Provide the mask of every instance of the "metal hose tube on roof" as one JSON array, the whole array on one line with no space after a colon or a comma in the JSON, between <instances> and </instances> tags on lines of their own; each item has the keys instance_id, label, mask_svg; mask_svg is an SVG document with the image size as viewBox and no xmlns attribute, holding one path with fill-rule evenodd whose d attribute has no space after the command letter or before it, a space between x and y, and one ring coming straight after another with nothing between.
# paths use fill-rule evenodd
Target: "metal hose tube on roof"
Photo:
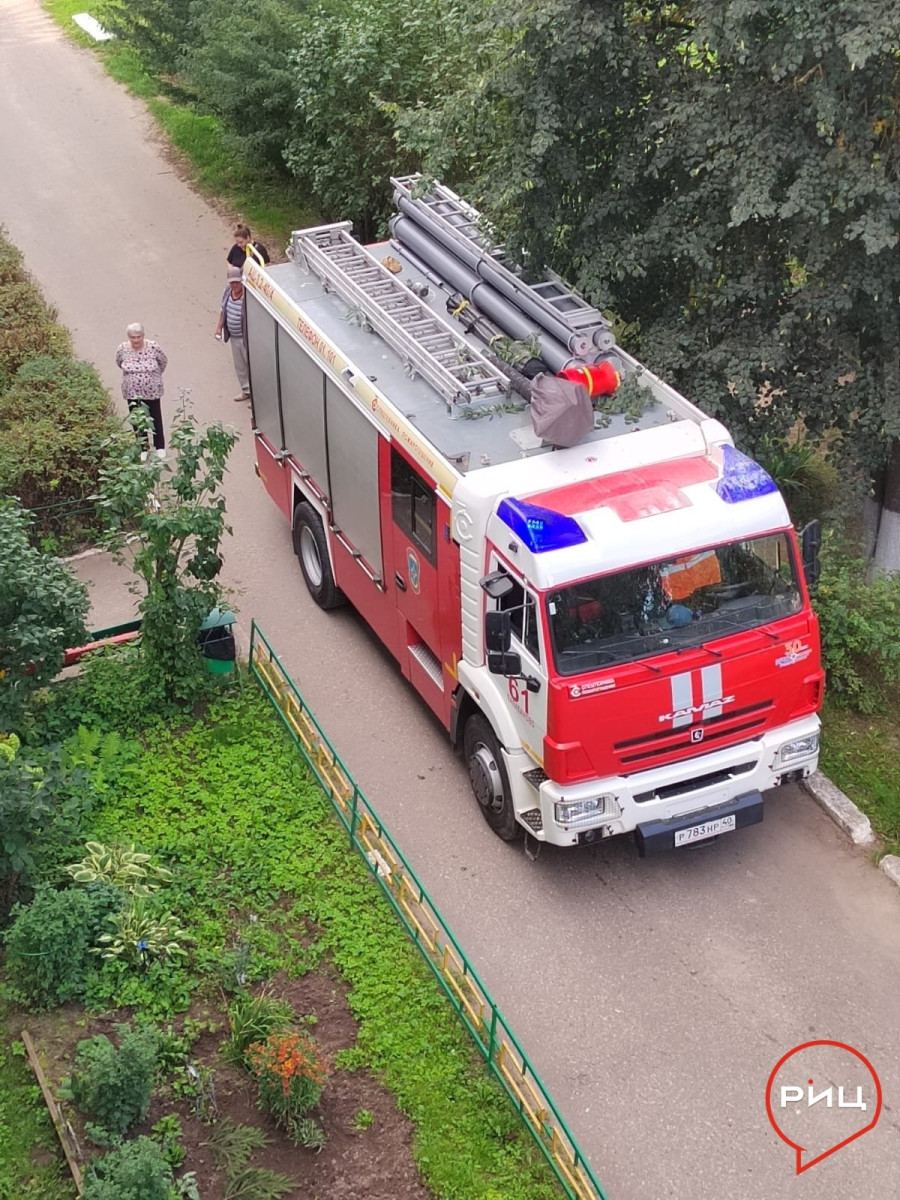
<instances>
[{"instance_id":1,"label":"metal hose tube on roof","mask_svg":"<svg viewBox=\"0 0 900 1200\"><path fill-rule=\"evenodd\" d=\"M608 333L608 324L595 331L573 331L555 309L508 269L466 238L457 236L445 228L441 222L436 221L422 204L398 195L396 201L399 210L424 230L430 239L439 243L498 292L516 305L542 329L568 349L575 358L585 358L591 351L593 333Z\"/></svg>"},{"instance_id":2,"label":"metal hose tube on roof","mask_svg":"<svg viewBox=\"0 0 900 1200\"><path fill-rule=\"evenodd\" d=\"M507 299L497 292L442 245L433 241L419 225L402 216L392 218L390 225L392 234L403 247L408 247L412 254L451 288L461 293L474 304L508 336L519 341L537 340L541 358L553 372L559 372L574 361L570 352Z\"/></svg>"}]
</instances>

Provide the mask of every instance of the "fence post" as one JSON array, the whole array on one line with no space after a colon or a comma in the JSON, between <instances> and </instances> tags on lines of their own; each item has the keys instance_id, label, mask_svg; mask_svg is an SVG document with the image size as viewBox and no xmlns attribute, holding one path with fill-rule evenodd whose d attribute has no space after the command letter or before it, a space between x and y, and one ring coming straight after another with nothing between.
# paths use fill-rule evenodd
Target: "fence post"
<instances>
[{"instance_id":1,"label":"fence post","mask_svg":"<svg viewBox=\"0 0 900 1200\"><path fill-rule=\"evenodd\" d=\"M487 1060L489 1064L493 1064L493 1058L496 1041L497 1009L492 1003L491 1010L491 1022L490 1026L488 1050Z\"/></svg>"},{"instance_id":2,"label":"fence post","mask_svg":"<svg viewBox=\"0 0 900 1200\"><path fill-rule=\"evenodd\" d=\"M358 806L359 790L354 781L354 785L351 808L351 818L349 831L350 845L354 845L357 824L358 820Z\"/></svg>"}]
</instances>

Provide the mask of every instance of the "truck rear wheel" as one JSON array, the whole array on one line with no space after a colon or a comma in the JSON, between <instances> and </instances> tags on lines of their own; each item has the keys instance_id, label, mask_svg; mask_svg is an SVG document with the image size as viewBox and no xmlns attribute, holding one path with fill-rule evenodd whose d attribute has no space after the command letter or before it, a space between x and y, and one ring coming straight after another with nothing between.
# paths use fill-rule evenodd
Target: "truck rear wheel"
<instances>
[{"instance_id":1,"label":"truck rear wheel","mask_svg":"<svg viewBox=\"0 0 900 1200\"><path fill-rule=\"evenodd\" d=\"M484 817L490 827L503 841L514 841L519 837L521 830L516 818L507 775L499 743L488 721L479 714L469 718L464 729L464 752L471 785Z\"/></svg>"},{"instance_id":2,"label":"truck rear wheel","mask_svg":"<svg viewBox=\"0 0 900 1200\"><path fill-rule=\"evenodd\" d=\"M346 603L346 598L335 582L331 567L326 536L320 518L309 504L302 502L295 507L292 534L294 547L308 591L317 605L324 610L330 610Z\"/></svg>"}]
</instances>

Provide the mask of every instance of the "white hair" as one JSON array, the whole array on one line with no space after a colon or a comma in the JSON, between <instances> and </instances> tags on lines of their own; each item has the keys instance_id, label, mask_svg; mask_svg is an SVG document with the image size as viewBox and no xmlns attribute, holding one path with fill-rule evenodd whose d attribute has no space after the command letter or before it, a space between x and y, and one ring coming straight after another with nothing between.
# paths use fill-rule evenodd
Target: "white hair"
<instances>
[{"instance_id":1,"label":"white hair","mask_svg":"<svg viewBox=\"0 0 900 1200\"><path fill-rule=\"evenodd\" d=\"M126 329L126 335L133 335L144 334L144 328L142 324L138 322L135 322L128 325Z\"/></svg>"}]
</instances>

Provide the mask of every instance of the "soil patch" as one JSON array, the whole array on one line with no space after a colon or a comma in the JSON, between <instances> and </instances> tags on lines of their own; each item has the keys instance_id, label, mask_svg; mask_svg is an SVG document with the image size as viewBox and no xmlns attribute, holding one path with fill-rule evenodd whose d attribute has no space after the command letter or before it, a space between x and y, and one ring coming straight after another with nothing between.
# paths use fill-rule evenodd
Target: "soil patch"
<instances>
[{"instance_id":1,"label":"soil patch","mask_svg":"<svg viewBox=\"0 0 900 1200\"><path fill-rule=\"evenodd\" d=\"M412 1153L413 1125L398 1109L394 1097L369 1071L337 1068L335 1055L354 1046L358 1030L347 1003L347 986L330 964L324 965L295 979L279 973L266 985L269 993L290 1003L298 1026L314 1034L330 1073L318 1108L311 1114L322 1127L328 1140L319 1152L295 1146L256 1105L253 1081L245 1071L224 1062L219 1049L227 1033L227 999L198 1006L188 1016L220 1027L214 1032L204 1032L193 1046L189 1063L203 1082L198 1089L200 1098L184 1094L183 1072L177 1072L156 1090L147 1120L135 1133L150 1134L153 1125L168 1114L177 1113L182 1123L185 1158L182 1170L195 1172L202 1200L226 1200L226 1172L217 1166L209 1142L217 1122L260 1128L268 1140L265 1148L254 1153L249 1164L270 1169L295 1181L289 1199L325 1195L331 1200L430 1200L431 1194L420 1178ZM74 1005L47 1014L22 1016L22 1026L30 1029L54 1089L69 1072L78 1040L101 1033L114 1038L116 1026L128 1020L128 1012L89 1015ZM66 1112L87 1159L92 1155L84 1134L84 1124L70 1103ZM198 1110L214 1120L201 1120Z\"/></svg>"}]
</instances>

